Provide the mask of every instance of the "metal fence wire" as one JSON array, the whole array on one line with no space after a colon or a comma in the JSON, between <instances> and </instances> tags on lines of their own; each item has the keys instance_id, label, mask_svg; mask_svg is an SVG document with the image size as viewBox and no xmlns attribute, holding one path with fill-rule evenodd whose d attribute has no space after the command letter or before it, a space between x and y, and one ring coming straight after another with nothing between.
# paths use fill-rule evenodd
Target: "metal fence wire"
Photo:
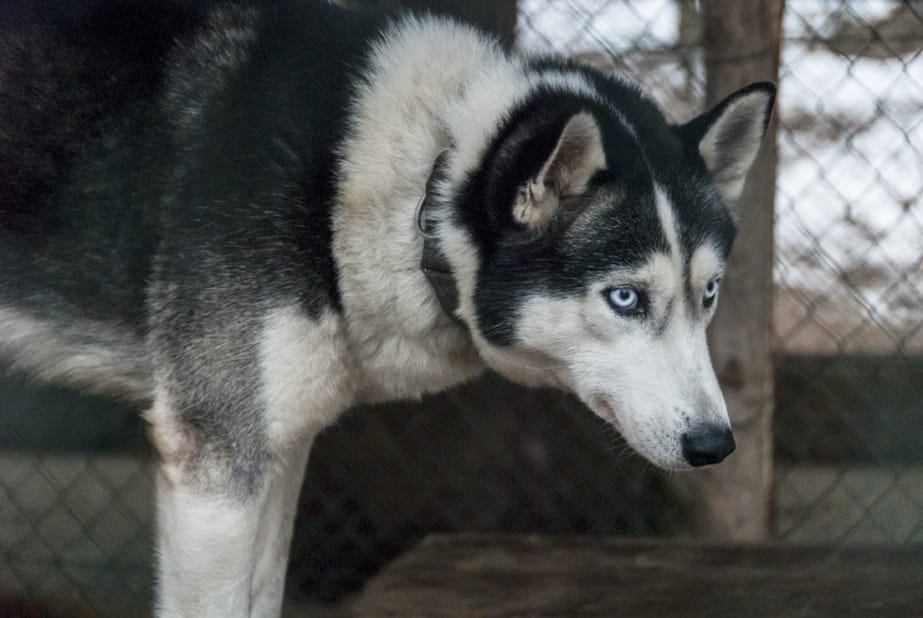
<instances>
[{"instance_id":1,"label":"metal fence wire","mask_svg":"<svg viewBox=\"0 0 923 618\"><path fill-rule=\"evenodd\" d=\"M838 542L861 541L923 541L923 471L920 467L923 418L923 203L923 1L847 2L843 0L788 0L785 7L779 83L779 165L776 196L774 329L777 375L776 428L776 534L783 539ZM559 2L531 0L520 4L519 46L551 48L634 78L676 121L686 119L704 99L702 20L699 3L689 0L650 2L570 0Z\"/></svg>"},{"instance_id":2,"label":"metal fence wire","mask_svg":"<svg viewBox=\"0 0 923 618\"><path fill-rule=\"evenodd\" d=\"M923 543L923 149L923 1L788 0L784 14L779 103L779 165L776 203L774 333L777 374L775 536L782 541ZM417 405L402 404L352 412L316 441L302 495L291 561L289 592L319 599L338 598L362 583L379 567L430 531L486 531L646 535L683 533L688 505L671 491L668 478L629 453L612 431L564 394L523 390L492 377ZM14 607L8 599L32 599L41 612L138 615L140 602L150 599L152 552L152 470L136 415L104 403L8 382L0 384L0 614ZM518 47L572 55L634 79L677 121L699 112L704 93L701 6L691 0L519 0Z\"/></svg>"}]
</instances>

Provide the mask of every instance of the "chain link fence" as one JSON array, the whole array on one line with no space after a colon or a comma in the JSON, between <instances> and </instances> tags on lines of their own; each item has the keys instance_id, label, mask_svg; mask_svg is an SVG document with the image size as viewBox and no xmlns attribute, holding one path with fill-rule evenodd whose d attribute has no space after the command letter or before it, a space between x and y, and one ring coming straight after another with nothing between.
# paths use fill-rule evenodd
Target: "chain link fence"
<instances>
[{"instance_id":1,"label":"chain link fence","mask_svg":"<svg viewBox=\"0 0 923 618\"><path fill-rule=\"evenodd\" d=\"M923 3L913 0L904 2L789 2L780 81L783 89L777 205L775 329L781 379L787 379L791 389L779 392L777 437L780 463L777 472L780 538L845 542L923 542L923 313L923 15Z\"/></svg>"},{"instance_id":2,"label":"chain link fence","mask_svg":"<svg viewBox=\"0 0 923 618\"><path fill-rule=\"evenodd\" d=\"M774 332L777 371L776 434L776 533L779 539L833 542L923 542L923 310L923 38L923 3L918 1L848 2L841 0L788 0L784 14L779 103L779 166L776 198ZM574 0L559 2L533 0L521 4L519 44L533 48L551 48L632 77L678 121L689 117L705 97L700 3L683 0L652 2Z\"/></svg>"},{"instance_id":3,"label":"chain link fence","mask_svg":"<svg viewBox=\"0 0 923 618\"><path fill-rule=\"evenodd\" d=\"M779 540L834 543L923 541L923 105L923 2L789 0L786 7L780 76L774 332L777 368L775 534ZM492 377L417 405L396 405L352 412L316 441L303 491L291 559L289 594L314 599L336 599L354 589L385 563L430 531L481 531L653 535L684 534L688 505L671 491L667 477L630 454L614 432L563 394L521 389ZM0 409L0 613L144 615L152 586L152 472L137 415L103 402L8 382L0 385ZM700 6L692 0L519 0L518 47L572 55L634 79L677 121L699 112L705 93Z\"/></svg>"}]
</instances>

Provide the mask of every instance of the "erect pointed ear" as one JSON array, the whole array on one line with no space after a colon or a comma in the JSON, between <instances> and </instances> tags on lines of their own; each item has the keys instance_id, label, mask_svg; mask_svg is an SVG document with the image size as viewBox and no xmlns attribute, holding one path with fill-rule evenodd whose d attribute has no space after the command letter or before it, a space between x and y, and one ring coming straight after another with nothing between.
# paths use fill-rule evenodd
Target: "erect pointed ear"
<instances>
[{"instance_id":1,"label":"erect pointed ear","mask_svg":"<svg viewBox=\"0 0 923 618\"><path fill-rule=\"evenodd\" d=\"M513 220L530 229L540 229L553 219L558 210L562 197L584 193L589 181L595 173L606 168L605 156L600 129L594 117L589 112L581 112L574 115L565 123L555 146L536 174L518 187L513 207Z\"/></svg>"},{"instance_id":2,"label":"erect pointed ear","mask_svg":"<svg viewBox=\"0 0 923 618\"><path fill-rule=\"evenodd\" d=\"M757 154L768 124L776 93L776 86L769 82L759 82L744 88L730 95L712 109L680 127L679 131L686 143L696 148L721 195L728 202L734 204L740 195L746 175Z\"/></svg>"}]
</instances>

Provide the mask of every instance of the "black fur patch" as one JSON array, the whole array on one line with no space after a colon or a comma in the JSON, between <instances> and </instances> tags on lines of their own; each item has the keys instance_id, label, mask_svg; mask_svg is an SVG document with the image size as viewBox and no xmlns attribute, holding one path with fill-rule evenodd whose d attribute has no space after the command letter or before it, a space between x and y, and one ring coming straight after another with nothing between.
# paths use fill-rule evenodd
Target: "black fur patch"
<instances>
[{"instance_id":1,"label":"black fur patch","mask_svg":"<svg viewBox=\"0 0 923 618\"><path fill-rule=\"evenodd\" d=\"M225 453L240 491L253 490L267 455L258 394L258 326L267 308L297 300L313 316L340 304L335 265L331 251L331 212L335 191L336 149L345 134L349 95L365 64L368 43L385 24L382 17L349 12L324 2L176 2L94 2L70 8L2 6L4 30L0 52L0 267L0 302L61 323L76 317L122 322L149 342L157 369L170 373L171 404L216 454ZM229 21L254 32L247 40L222 35ZM232 18L212 22L204 5L221 5ZM195 61L183 61L187 53L199 53ZM179 111L194 110L179 122Z\"/></svg>"}]
</instances>

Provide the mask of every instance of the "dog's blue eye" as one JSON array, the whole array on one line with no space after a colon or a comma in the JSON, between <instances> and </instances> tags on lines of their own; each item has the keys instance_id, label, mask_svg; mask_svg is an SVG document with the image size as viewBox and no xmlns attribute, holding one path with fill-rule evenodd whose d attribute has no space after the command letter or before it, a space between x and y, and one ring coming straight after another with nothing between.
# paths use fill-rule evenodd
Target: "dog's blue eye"
<instances>
[{"instance_id":1,"label":"dog's blue eye","mask_svg":"<svg viewBox=\"0 0 923 618\"><path fill-rule=\"evenodd\" d=\"M708 282L704 291L703 304L708 309L713 303L718 291L720 279L716 278Z\"/></svg>"},{"instance_id":2,"label":"dog's blue eye","mask_svg":"<svg viewBox=\"0 0 923 618\"><path fill-rule=\"evenodd\" d=\"M620 287L609 290L607 296L608 302L618 313L625 314L633 314L638 310L640 299L639 293L636 289L629 287Z\"/></svg>"}]
</instances>

